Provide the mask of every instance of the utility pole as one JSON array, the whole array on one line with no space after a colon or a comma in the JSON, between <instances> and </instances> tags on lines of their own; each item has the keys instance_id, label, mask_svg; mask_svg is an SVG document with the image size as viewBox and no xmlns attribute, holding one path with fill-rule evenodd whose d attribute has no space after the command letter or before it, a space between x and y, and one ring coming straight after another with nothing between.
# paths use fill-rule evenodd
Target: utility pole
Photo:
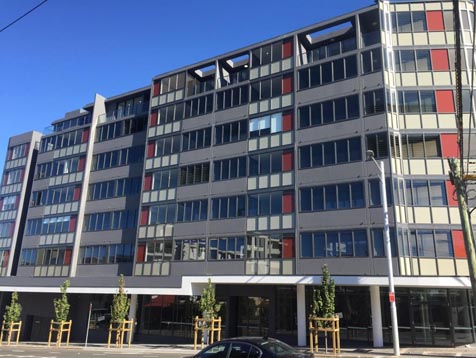
<instances>
[{"instance_id":1,"label":"utility pole","mask_svg":"<svg viewBox=\"0 0 476 358\"><path fill-rule=\"evenodd\" d=\"M475 308L476 306L476 253L474 243L473 231L470 218L470 215L467 204L466 185L464 179L464 177L460 176L460 170L458 160L454 158L449 158L450 174L451 180L455 187L457 196L458 203L463 234L465 246L469 269L469 273L473 296L473 302Z\"/></svg>"},{"instance_id":2,"label":"utility pole","mask_svg":"<svg viewBox=\"0 0 476 358\"><path fill-rule=\"evenodd\" d=\"M460 8L459 0L453 0L453 12L455 28L455 50L456 54L455 63L456 94L455 98L456 106L456 122L458 134L458 140L459 158L449 158L450 175L451 183L455 186L460 215L460 218L465 246L468 263L470 280L472 288L473 298L473 304L476 308L476 259L475 246L468 203L467 189L465 180L464 169L463 124L462 84L461 46L461 33Z\"/></svg>"}]
</instances>

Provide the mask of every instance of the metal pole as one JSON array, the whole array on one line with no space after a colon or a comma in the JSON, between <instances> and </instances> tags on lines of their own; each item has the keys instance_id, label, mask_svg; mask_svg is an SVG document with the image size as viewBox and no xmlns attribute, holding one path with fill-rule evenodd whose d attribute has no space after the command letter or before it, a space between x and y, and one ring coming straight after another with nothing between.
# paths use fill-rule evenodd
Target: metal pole
<instances>
[{"instance_id":1,"label":"metal pole","mask_svg":"<svg viewBox=\"0 0 476 358\"><path fill-rule=\"evenodd\" d=\"M385 178L384 161L380 161L379 165L372 156L373 161L376 163L380 173L379 177L381 190L381 198L384 217L384 231L385 237L388 272L389 292L389 299L391 315L393 339L394 355L396 356L400 356L400 348L399 339L398 324L395 293L393 275L392 253L389 230L389 224Z\"/></svg>"},{"instance_id":2,"label":"metal pole","mask_svg":"<svg viewBox=\"0 0 476 358\"><path fill-rule=\"evenodd\" d=\"M90 303L89 306L88 319L87 326L87 330L85 340L85 347L87 347L88 341L89 332L90 326L90 322L92 310L92 303Z\"/></svg>"}]
</instances>

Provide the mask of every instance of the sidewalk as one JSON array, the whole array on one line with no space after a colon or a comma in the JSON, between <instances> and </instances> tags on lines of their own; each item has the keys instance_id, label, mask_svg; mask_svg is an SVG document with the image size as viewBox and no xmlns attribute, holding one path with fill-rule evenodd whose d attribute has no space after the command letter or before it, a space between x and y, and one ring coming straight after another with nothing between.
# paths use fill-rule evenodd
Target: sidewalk
<instances>
[{"instance_id":1,"label":"sidewalk","mask_svg":"<svg viewBox=\"0 0 476 358\"><path fill-rule=\"evenodd\" d=\"M453 358L451 357L464 358L476 358L476 344L470 344L454 348L448 347L441 348L437 347L404 347L400 349L401 356L407 358L416 357ZM160 353L172 353L186 357L189 357L195 354L200 350L200 345L195 351L192 344L133 344L128 349L126 344L122 349L111 346L110 350L118 350L132 352L148 352L152 351L160 357ZM345 348L341 348L341 353L335 356L345 358L380 358L378 357L388 358L393 356L393 347L377 348ZM91 343L86 347L80 343L70 343L70 348L98 351L102 351L108 349L107 344L95 343ZM319 349L319 352L314 354L315 357L335 357L332 353L332 348L329 348L327 355L323 349ZM47 342L21 342L20 345L41 346L47 346ZM309 347L296 347L300 350L305 351L309 351ZM64 344L60 349L68 349ZM53 344L50 348L56 348Z\"/></svg>"}]
</instances>

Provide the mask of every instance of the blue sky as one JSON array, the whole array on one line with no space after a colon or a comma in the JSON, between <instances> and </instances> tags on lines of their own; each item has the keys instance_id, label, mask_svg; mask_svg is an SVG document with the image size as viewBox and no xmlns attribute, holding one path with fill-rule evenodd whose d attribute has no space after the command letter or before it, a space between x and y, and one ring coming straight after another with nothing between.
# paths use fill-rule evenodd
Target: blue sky
<instances>
[{"instance_id":1,"label":"blue sky","mask_svg":"<svg viewBox=\"0 0 476 358\"><path fill-rule=\"evenodd\" d=\"M215 0L193 1L137 0L50 0L35 11L11 27L0 33L0 164L4 159L9 137L32 130L42 131L55 120L63 117L64 113L79 108L93 101L95 93L108 97L149 85L153 76L218 55L373 4L373 0L261 0L221 1ZM38 4L42 0L0 0L0 29Z\"/></svg>"}]
</instances>

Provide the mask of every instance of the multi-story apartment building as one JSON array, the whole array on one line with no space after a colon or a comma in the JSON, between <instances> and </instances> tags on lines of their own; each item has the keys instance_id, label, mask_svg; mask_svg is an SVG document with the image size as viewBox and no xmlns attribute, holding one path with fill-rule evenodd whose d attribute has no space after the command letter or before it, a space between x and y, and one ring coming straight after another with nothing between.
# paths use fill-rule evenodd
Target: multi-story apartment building
<instances>
[{"instance_id":1,"label":"multi-story apartment building","mask_svg":"<svg viewBox=\"0 0 476 358\"><path fill-rule=\"evenodd\" d=\"M226 335L272 335L303 346L306 342L306 320L314 285L320 284L321 268L326 263L337 285L337 311L341 313L342 339L391 343L391 335L383 217L377 167L365 157L368 150L385 163L400 340L404 345L452 345L473 342L476 334L467 262L457 204L448 175L447 157L458 156L455 99L455 37L452 1L397 2L379 1L378 4L154 77L150 86L107 99L97 95L93 102L53 123L52 131L44 134L32 133L11 138L5 165L0 216L2 265L1 291L19 291L24 308L25 339L42 339L53 311L52 298L65 278L71 281L73 339L84 339L89 304L93 303L91 339L104 339L104 324L119 274L124 274L132 302L130 315L138 321L134 337L139 341L166 341L191 340L191 318L198 313L197 297L210 276L221 303ZM461 1L464 120L469 123L473 22L473 3Z\"/></svg>"}]
</instances>

